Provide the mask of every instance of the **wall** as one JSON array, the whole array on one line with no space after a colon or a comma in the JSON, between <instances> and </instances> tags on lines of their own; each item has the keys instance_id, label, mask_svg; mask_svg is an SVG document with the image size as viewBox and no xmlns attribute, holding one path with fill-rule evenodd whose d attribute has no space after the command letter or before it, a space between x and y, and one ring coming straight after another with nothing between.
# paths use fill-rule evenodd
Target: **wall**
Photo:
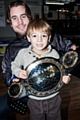
<instances>
[{"instance_id":1,"label":"wall","mask_svg":"<svg viewBox=\"0 0 80 120\"><path fill-rule=\"evenodd\" d=\"M4 5L5 5L5 27L0 27L0 37L1 39L6 39L7 38L8 39L9 37L14 37L15 36L15 34L10 26L7 25L7 23L6 23L6 11L10 2L14 0L3 0L4 1ZM7 37L5 38L5 37Z\"/></svg>"}]
</instances>

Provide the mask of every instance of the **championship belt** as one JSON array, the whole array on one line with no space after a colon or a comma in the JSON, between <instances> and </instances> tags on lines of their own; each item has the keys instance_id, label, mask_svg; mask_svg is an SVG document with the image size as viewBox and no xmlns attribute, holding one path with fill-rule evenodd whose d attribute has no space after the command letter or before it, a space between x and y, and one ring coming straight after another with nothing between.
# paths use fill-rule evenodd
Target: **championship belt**
<instances>
[{"instance_id":1,"label":"championship belt","mask_svg":"<svg viewBox=\"0 0 80 120\"><path fill-rule=\"evenodd\" d=\"M26 89L31 92L28 93L31 94L35 96L41 97L48 96L51 94L55 93L56 92L61 88L63 84L62 80L62 76L65 74L65 70L63 66L64 65L62 65L56 60L51 57L46 57L42 58L31 63L26 69L26 70L28 74L28 79L26 81Z\"/></svg>"},{"instance_id":2,"label":"championship belt","mask_svg":"<svg viewBox=\"0 0 80 120\"><path fill-rule=\"evenodd\" d=\"M46 57L42 58L33 62L29 65L28 66L26 69L26 70L28 74L28 78L26 80L22 80L24 81L24 85L23 82L13 83L12 83L8 89L8 94L10 97L15 99L20 98L26 95L26 94L29 95L31 94L36 96L40 96L42 97L47 96L54 93L59 90L62 86L63 85L62 78L62 77L65 73L65 69L63 65L62 65L56 60L51 57ZM25 87L26 91L24 89ZM25 94L22 94L23 93Z\"/></svg>"},{"instance_id":3,"label":"championship belt","mask_svg":"<svg viewBox=\"0 0 80 120\"><path fill-rule=\"evenodd\" d=\"M63 57L61 58L61 62L58 61L58 60L51 57L46 57L36 60L30 64L29 64L25 70L26 70L28 74L28 78L25 80L21 80L25 82L21 82L21 81L18 83L12 83L8 89L8 93L9 99L8 101L12 101L13 104L13 101L19 101L23 102L18 105L15 106L21 106L19 105L23 103L24 103L22 107L21 105L22 108L20 108L18 107L19 111L16 111L20 113L20 114L24 114L26 111L27 107L26 105L25 110L22 110L22 109L25 104L25 102L20 101L22 100L26 100L23 98L29 98L26 96L31 95L39 97L43 97L48 96L55 93L56 92L60 90L64 83L63 84L62 78L64 74L65 76L67 70L69 74L75 67L79 60L79 54L75 51L70 51L66 53L65 53ZM12 108L14 108L15 105L11 104L9 105L14 107ZM24 112L20 112L20 109L23 111Z\"/></svg>"}]
</instances>

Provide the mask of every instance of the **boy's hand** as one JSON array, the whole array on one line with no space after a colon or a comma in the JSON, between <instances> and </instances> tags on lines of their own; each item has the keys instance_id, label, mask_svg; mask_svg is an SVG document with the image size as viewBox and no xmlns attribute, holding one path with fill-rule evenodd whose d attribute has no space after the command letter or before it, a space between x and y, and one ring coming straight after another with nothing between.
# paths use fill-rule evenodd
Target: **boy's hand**
<instances>
[{"instance_id":1,"label":"boy's hand","mask_svg":"<svg viewBox=\"0 0 80 120\"><path fill-rule=\"evenodd\" d=\"M15 78L11 81L14 82L19 82L19 78Z\"/></svg>"},{"instance_id":2,"label":"boy's hand","mask_svg":"<svg viewBox=\"0 0 80 120\"><path fill-rule=\"evenodd\" d=\"M19 78L26 79L27 79L28 76L26 71L25 70L21 70L19 74Z\"/></svg>"},{"instance_id":3,"label":"boy's hand","mask_svg":"<svg viewBox=\"0 0 80 120\"><path fill-rule=\"evenodd\" d=\"M71 78L70 79L71 75L72 74L68 74L68 75L63 76L62 81L66 84L68 84Z\"/></svg>"}]
</instances>

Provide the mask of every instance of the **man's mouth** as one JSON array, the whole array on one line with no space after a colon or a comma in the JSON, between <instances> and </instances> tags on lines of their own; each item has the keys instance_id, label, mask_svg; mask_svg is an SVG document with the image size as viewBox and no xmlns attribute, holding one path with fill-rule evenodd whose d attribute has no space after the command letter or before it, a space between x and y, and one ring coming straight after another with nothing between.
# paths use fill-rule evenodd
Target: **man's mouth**
<instances>
[{"instance_id":1,"label":"man's mouth","mask_svg":"<svg viewBox=\"0 0 80 120\"><path fill-rule=\"evenodd\" d=\"M19 26L18 25L18 29L22 31L24 30L25 26L21 26L23 25Z\"/></svg>"}]
</instances>

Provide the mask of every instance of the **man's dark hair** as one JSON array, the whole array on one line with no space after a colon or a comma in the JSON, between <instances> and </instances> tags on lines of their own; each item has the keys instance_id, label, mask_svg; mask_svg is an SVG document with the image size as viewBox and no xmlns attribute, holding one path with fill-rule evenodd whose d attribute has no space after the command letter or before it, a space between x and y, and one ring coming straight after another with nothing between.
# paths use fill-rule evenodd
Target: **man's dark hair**
<instances>
[{"instance_id":1,"label":"man's dark hair","mask_svg":"<svg viewBox=\"0 0 80 120\"><path fill-rule=\"evenodd\" d=\"M26 14L29 19L31 20L32 18L31 12L29 8L26 3L20 0L15 1L11 2L8 8L7 13L7 17L6 15L8 24L11 24L10 14L10 10L12 7L23 6L25 7Z\"/></svg>"}]
</instances>

